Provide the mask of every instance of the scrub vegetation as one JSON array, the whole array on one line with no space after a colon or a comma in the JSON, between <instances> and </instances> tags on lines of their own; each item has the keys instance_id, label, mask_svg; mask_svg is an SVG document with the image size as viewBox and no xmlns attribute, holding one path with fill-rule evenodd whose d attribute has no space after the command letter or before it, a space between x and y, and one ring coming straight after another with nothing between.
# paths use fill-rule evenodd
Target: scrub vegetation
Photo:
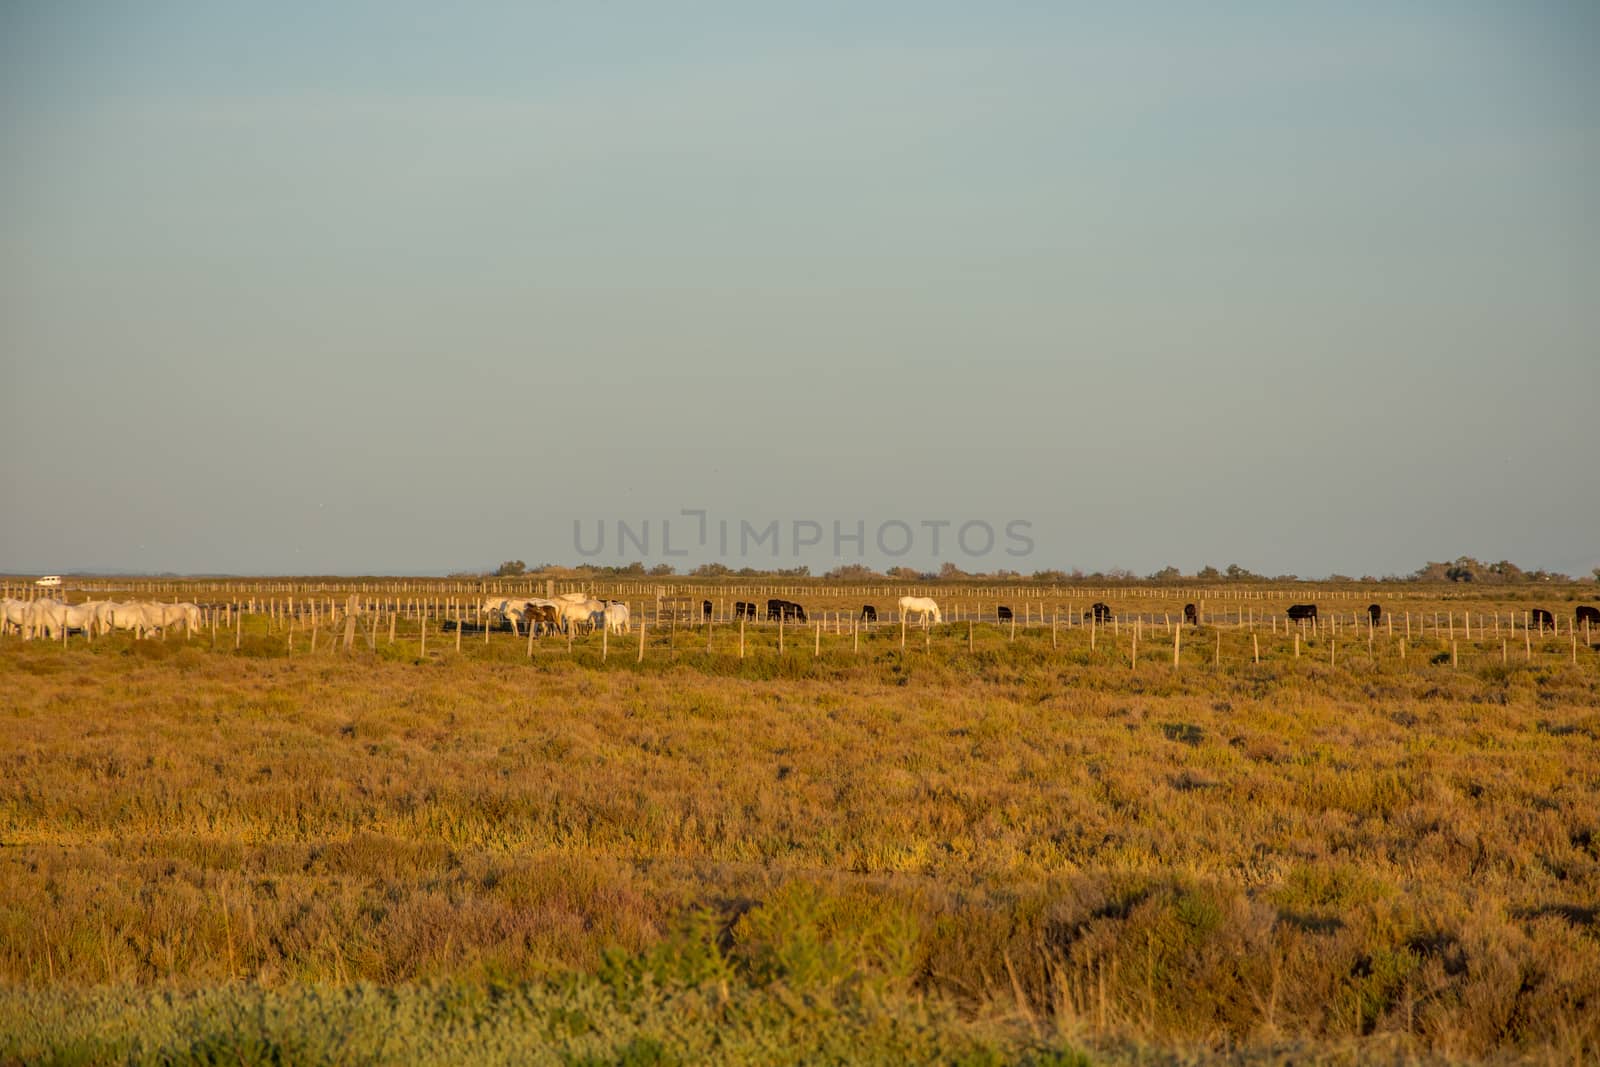
<instances>
[{"instance_id":1,"label":"scrub vegetation","mask_svg":"<svg viewBox=\"0 0 1600 1067\"><path fill-rule=\"evenodd\" d=\"M1277 633L1254 664L1247 633L1225 632L1231 652L1174 668L1159 644L1133 668L1124 636L1023 632L979 626L969 653L964 624L928 646L885 633L854 654L848 636L748 657L691 647L599 660L591 648L527 658L520 640L418 650L414 642L285 658L282 637L262 632L230 640L0 643L0 1062L1040 1063L1592 1061L1600 1052L1600 675L1592 650L1563 639L1503 663L1499 641L1458 662L1366 652L1364 635L1331 666L1313 638L1296 659Z\"/></svg>"}]
</instances>

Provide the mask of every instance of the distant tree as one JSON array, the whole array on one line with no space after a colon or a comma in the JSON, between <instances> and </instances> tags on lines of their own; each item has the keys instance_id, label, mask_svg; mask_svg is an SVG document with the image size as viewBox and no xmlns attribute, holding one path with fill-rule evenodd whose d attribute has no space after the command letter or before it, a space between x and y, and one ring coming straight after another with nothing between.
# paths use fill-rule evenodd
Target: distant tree
<instances>
[{"instance_id":1,"label":"distant tree","mask_svg":"<svg viewBox=\"0 0 1600 1067\"><path fill-rule=\"evenodd\" d=\"M1225 576L1231 580L1257 580L1261 577L1236 563L1228 565L1224 572Z\"/></svg>"},{"instance_id":2,"label":"distant tree","mask_svg":"<svg viewBox=\"0 0 1600 1067\"><path fill-rule=\"evenodd\" d=\"M1181 571L1175 566L1169 564L1149 575L1150 580L1160 581L1175 580L1181 578Z\"/></svg>"},{"instance_id":3,"label":"distant tree","mask_svg":"<svg viewBox=\"0 0 1600 1067\"><path fill-rule=\"evenodd\" d=\"M810 566L802 565L791 568L780 568L774 572L776 576L789 578L806 577L810 576Z\"/></svg>"},{"instance_id":4,"label":"distant tree","mask_svg":"<svg viewBox=\"0 0 1600 1067\"><path fill-rule=\"evenodd\" d=\"M967 573L957 566L954 562L946 561L941 565L938 574L939 579L958 579L968 577Z\"/></svg>"},{"instance_id":5,"label":"distant tree","mask_svg":"<svg viewBox=\"0 0 1600 1067\"><path fill-rule=\"evenodd\" d=\"M614 574L629 576L641 576L645 574L645 568L643 563L639 561L635 561L624 566L612 569Z\"/></svg>"},{"instance_id":6,"label":"distant tree","mask_svg":"<svg viewBox=\"0 0 1600 1067\"><path fill-rule=\"evenodd\" d=\"M1040 581L1057 582L1067 581L1068 577L1066 573L1058 569L1041 569L1034 572L1032 576L1034 580Z\"/></svg>"},{"instance_id":7,"label":"distant tree","mask_svg":"<svg viewBox=\"0 0 1600 1067\"><path fill-rule=\"evenodd\" d=\"M1209 580L1214 580L1221 577L1221 572L1213 566L1207 565L1199 570L1196 574L1196 579Z\"/></svg>"},{"instance_id":8,"label":"distant tree","mask_svg":"<svg viewBox=\"0 0 1600 1067\"><path fill-rule=\"evenodd\" d=\"M1106 572L1105 577L1111 580L1122 581L1135 579L1136 575L1132 571L1125 568L1116 567L1118 568L1112 568Z\"/></svg>"},{"instance_id":9,"label":"distant tree","mask_svg":"<svg viewBox=\"0 0 1600 1067\"><path fill-rule=\"evenodd\" d=\"M721 563L709 562L696 567L691 573L693 577L722 577L731 574L730 569Z\"/></svg>"},{"instance_id":10,"label":"distant tree","mask_svg":"<svg viewBox=\"0 0 1600 1067\"><path fill-rule=\"evenodd\" d=\"M883 575L862 564L845 564L827 571L823 576L828 579L850 581L868 581L883 577Z\"/></svg>"},{"instance_id":11,"label":"distant tree","mask_svg":"<svg viewBox=\"0 0 1600 1067\"><path fill-rule=\"evenodd\" d=\"M911 568L902 566L897 566L889 569L886 573L888 577L897 579L910 580L917 580L919 577L919 572Z\"/></svg>"},{"instance_id":12,"label":"distant tree","mask_svg":"<svg viewBox=\"0 0 1600 1067\"><path fill-rule=\"evenodd\" d=\"M518 577L527 573L527 565L522 560L512 560L501 563L495 572L495 577Z\"/></svg>"},{"instance_id":13,"label":"distant tree","mask_svg":"<svg viewBox=\"0 0 1600 1067\"><path fill-rule=\"evenodd\" d=\"M675 569L671 564L661 563L650 568L648 572L649 576L658 577L669 576L675 574Z\"/></svg>"},{"instance_id":14,"label":"distant tree","mask_svg":"<svg viewBox=\"0 0 1600 1067\"><path fill-rule=\"evenodd\" d=\"M1350 576L1336 573L1328 575L1327 581L1332 582L1349 582L1353 580Z\"/></svg>"}]
</instances>

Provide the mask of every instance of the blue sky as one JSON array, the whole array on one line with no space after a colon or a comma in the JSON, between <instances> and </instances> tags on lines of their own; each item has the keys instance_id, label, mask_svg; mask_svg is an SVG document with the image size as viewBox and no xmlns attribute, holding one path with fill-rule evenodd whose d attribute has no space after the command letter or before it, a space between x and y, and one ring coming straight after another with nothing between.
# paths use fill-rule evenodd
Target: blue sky
<instances>
[{"instance_id":1,"label":"blue sky","mask_svg":"<svg viewBox=\"0 0 1600 1067\"><path fill-rule=\"evenodd\" d=\"M1034 548L1027 557L942 555L972 569L1246 564L1265 572L1388 574L1461 553L1584 574L1600 563L1596 406L1600 394L1599 15L1591 4L1066 5L957 4L157 5L8 4L0 12L0 485L7 501L0 569L407 573L577 558L572 522L684 520L682 508L753 524L1028 521ZM835 553L827 540L729 564L935 563L925 540L905 558Z\"/></svg>"}]
</instances>

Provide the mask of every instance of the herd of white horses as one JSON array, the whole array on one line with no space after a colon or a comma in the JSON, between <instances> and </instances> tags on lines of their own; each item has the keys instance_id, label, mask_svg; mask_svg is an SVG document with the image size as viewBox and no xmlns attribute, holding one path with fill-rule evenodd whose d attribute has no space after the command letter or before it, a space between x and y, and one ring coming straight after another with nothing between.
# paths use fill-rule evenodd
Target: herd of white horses
<instances>
[{"instance_id":1,"label":"herd of white horses","mask_svg":"<svg viewBox=\"0 0 1600 1067\"><path fill-rule=\"evenodd\" d=\"M51 599L27 600L6 598L0 601L0 632L18 632L26 639L40 638L57 639L76 629L93 638L117 630L131 631L139 638L151 633L167 634L181 627L192 633L202 624L203 610L193 603L91 601L79 604L69 604Z\"/></svg>"},{"instance_id":2,"label":"herd of white horses","mask_svg":"<svg viewBox=\"0 0 1600 1067\"><path fill-rule=\"evenodd\" d=\"M119 630L128 631L139 637L157 633L165 635L181 628L191 633L201 627L205 616L202 607L193 603L93 601L73 605L51 599L27 600L0 598L0 633L18 632L25 639L58 639L74 630L93 637ZM630 608L624 602L594 598L585 593L566 593L553 598L497 598L484 601L480 609L486 623L498 616L529 633L594 631L603 627L608 633L625 634L631 631ZM898 601L902 617L917 616L922 623L943 621L940 609L932 598L906 596Z\"/></svg>"},{"instance_id":3,"label":"herd of white horses","mask_svg":"<svg viewBox=\"0 0 1600 1067\"><path fill-rule=\"evenodd\" d=\"M630 608L624 602L591 598L587 593L565 593L553 599L535 598L497 598L484 601L481 610L486 621L498 616L515 624L525 625L529 632L540 632L594 630L603 627L612 634L628 634L631 626Z\"/></svg>"}]
</instances>

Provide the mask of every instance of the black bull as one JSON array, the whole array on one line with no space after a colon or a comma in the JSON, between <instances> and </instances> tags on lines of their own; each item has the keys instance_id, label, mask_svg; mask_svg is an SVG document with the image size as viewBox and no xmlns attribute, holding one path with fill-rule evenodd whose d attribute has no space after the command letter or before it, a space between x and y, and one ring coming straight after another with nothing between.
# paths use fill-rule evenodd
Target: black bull
<instances>
[{"instance_id":1,"label":"black bull","mask_svg":"<svg viewBox=\"0 0 1600 1067\"><path fill-rule=\"evenodd\" d=\"M774 598L768 600L767 609L767 617L769 621L791 620L805 623L807 619L804 609L799 603Z\"/></svg>"}]
</instances>

